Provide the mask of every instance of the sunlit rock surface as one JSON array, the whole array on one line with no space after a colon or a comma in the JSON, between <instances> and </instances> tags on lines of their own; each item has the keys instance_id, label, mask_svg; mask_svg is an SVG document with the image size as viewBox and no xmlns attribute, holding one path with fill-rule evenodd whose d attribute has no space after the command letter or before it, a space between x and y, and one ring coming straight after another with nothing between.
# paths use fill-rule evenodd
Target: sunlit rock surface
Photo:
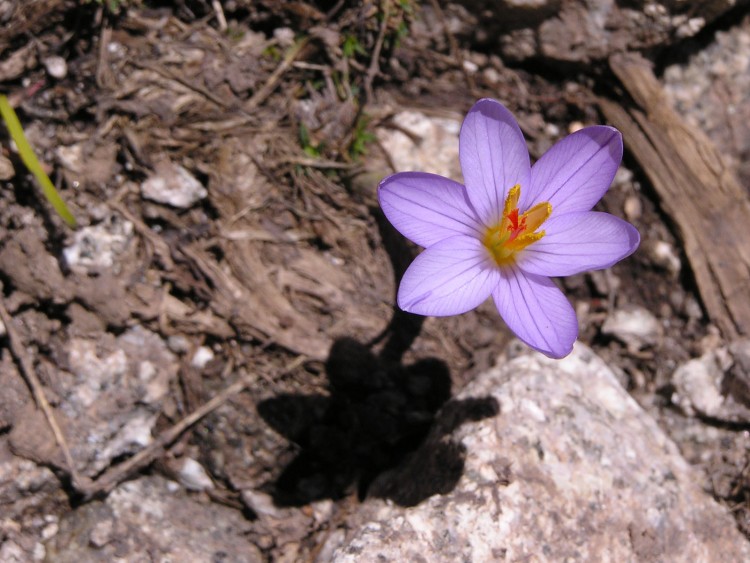
<instances>
[{"instance_id":1,"label":"sunlit rock surface","mask_svg":"<svg viewBox=\"0 0 750 563\"><path fill-rule=\"evenodd\" d=\"M699 488L695 470L683 459L674 444L618 383L614 373L589 349L579 344L570 356L557 362L523 350L513 359L503 359L498 367L479 376L454 400L459 401L495 402L498 414L459 424L449 420L451 408L446 407L429 440L408 463L381 478L370 490L388 500L369 500L349 523L349 532L334 531L322 552L338 562L371 561L496 561L500 560L673 561L737 561L750 559L750 546L737 530L730 513ZM451 491L422 499L419 491L429 491L441 477L441 468L455 473L455 464L441 467L446 458L434 453L449 446L464 459L459 477Z\"/></svg>"}]
</instances>

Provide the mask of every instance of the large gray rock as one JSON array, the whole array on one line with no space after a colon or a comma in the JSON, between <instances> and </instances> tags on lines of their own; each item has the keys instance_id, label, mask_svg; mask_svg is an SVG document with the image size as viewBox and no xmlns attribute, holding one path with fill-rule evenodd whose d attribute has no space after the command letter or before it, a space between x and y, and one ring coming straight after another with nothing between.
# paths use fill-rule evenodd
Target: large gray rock
<instances>
[{"instance_id":1,"label":"large gray rock","mask_svg":"<svg viewBox=\"0 0 750 563\"><path fill-rule=\"evenodd\" d=\"M320 555L340 563L359 561L495 561L499 560L722 561L750 561L750 544L740 535L730 514L699 488L696 474L657 425L619 385L613 372L589 349L577 343L573 353L559 362L526 352L477 377L440 416L431 437L409 462L374 483L372 490L389 500L370 500L348 522L349 531L334 530ZM475 412L460 413L460 404L472 408L497 404L497 414L483 417Z\"/></svg>"}]
</instances>

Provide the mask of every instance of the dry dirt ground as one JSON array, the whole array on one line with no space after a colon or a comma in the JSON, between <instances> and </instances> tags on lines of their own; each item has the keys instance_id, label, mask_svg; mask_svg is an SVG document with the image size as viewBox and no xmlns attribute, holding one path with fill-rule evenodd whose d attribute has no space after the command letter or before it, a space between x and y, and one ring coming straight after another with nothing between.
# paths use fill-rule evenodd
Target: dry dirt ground
<instances>
[{"instance_id":1,"label":"dry dirt ground","mask_svg":"<svg viewBox=\"0 0 750 563\"><path fill-rule=\"evenodd\" d=\"M375 201L376 182L393 168L374 131L401 127L394 115L406 107L434 116L464 112L481 96L497 97L516 113L536 157L575 124L601 123L596 96L624 96L602 58L561 64L536 56L514 62L493 52L490 22L483 34L466 31L481 25L467 10L435 2L286 2L276 1L83 2L47 0L38 3L0 2L0 80L41 160L79 222L70 230L50 208L3 133L0 208L0 296L8 321L0 340L0 538L33 552L31 540L63 533L65 515L103 498L124 479L158 474L182 483L198 501L190 510L222 504L244 515L247 536L267 559L277 559L294 543L299 560L315 553L317 535L363 500L374 476L400 462L424 438L436 411L475 374L489 367L511 337L490 303L456 318L428 319L404 314L394 307L395 282L416 253L384 220ZM675 228L631 154L624 167L600 208L632 220L644 237L643 249L610 271L576 276L561 282L582 317L581 338L616 368L629 392L663 425L705 477L705 488L734 511L739 528L750 533L748 422L685 416L670 403L674 368L725 343L704 310ZM714 44L716 35L748 22L736 11L714 21L690 41L671 36L642 46L660 70ZM615 310L651 311L659 327L640 340L626 341L601 328ZM27 370L36 373L70 451L61 450L31 392ZM523 29L525 14L515 14L515 30ZM21 487L18 480L32 474L38 481Z\"/></svg>"}]
</instances>

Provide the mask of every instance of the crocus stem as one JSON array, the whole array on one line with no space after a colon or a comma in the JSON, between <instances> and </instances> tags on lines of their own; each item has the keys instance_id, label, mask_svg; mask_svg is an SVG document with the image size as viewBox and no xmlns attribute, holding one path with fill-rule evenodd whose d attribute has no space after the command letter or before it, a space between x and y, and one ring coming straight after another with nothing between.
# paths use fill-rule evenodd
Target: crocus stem
<instances>
[{"instance_id":1,"label":"crocus stem","mask_svg":"<svg viewBox=\"0 0 750 563\"><path fill-rule=\"evenodd\" d=\"M33 150L25 136L23 129L17 116L6 96L0 94L0 114L17 148L22 161L28 169L35 177L39 183L46 198L63 220L72 228L76 228L76 220L59 194L48 176L42 167Z\"/></svg>"}]
</instances>

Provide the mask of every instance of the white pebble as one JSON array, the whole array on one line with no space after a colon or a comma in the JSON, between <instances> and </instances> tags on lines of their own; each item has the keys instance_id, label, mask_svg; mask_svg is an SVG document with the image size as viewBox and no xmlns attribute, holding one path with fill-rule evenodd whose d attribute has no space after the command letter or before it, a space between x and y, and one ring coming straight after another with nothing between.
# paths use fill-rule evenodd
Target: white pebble
<instances>
[{"instance_id":1,"label":"white pebble","mask_svg":"<svg viewBox=\"0 0 750 563\"><path fill-rule=\"evenodd\" d=\"M48 74L55 79L62 79L66 77L68 69L65 59L59 56L51 56L43 59L43 63Z\"/></svg>"},{"instance_id":2,"label":"white pebble","mask_svg":"<svg viewBox=\"0 0 750 563\"><path fill-rule=\"evenodd\" d=\"M213 351L209 348L205 346L200 346L195 352L191 361L191 366L198 369L203 369L210 361L214 359L214 355Z\"/></svg>"},{"instance_id":3,"label":"white pebble","mask_svg":"<svg viewBox=\"0 0 750 563\"><path fill-rule=\"evenodd\" d=\"M634 307L627 309L618 309L608 316L601 329L603 334L609 335L624 343L632 351L636 351L648 346L655 345L662 333L662 328L657 318L647 309L640 307Z\"/></svg>"},{"instance_id":4,"label":"white pebble","mask_svg":"<svg viewBox=\"0 0 750 563\"><path fill-rule=\"evenodd\" d=\"M185 458L182 467L179 472L179 481L186 489L194 491L202 491L214 487L213 483L203 467L196 461L191 458Z\"/></svg>"}]
</instances>

